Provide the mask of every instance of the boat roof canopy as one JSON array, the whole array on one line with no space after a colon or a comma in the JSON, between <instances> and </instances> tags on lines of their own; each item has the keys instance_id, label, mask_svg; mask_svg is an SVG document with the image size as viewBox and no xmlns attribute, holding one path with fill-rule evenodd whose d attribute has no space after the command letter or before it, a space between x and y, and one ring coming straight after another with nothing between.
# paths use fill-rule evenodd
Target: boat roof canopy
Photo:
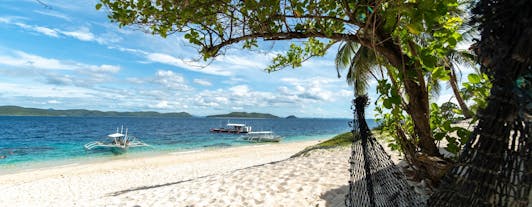
<instances>
[{"instance_id":1,"label":"boat roof canopy","mask_svg":"<svg viewBox=\"0 0 532 207\"><path fill-rule=\"evenodd\" d=\"M126 135L119 133L112 133L114 134L109 134L108 137L111 138L116 138L123 137Z\"/></svg>"},{"instance_id":2,"label":"boat roof canopy","mask_svg":"<svg viewBox=\"0 0 532 207\"><path fill-rule=\"evenodd\" d=\"M243 124L240 124L228 123L227 126L239 126L243 127L247 125Z\"/></svg>"}]
</instances>

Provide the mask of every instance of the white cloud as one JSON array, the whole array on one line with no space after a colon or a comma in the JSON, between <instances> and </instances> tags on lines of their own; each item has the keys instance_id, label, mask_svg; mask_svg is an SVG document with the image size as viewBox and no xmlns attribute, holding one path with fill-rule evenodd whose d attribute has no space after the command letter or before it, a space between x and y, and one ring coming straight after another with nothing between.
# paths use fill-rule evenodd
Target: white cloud
<instances>
[{"instance_id":1,"label":"white cloud","mask_svg":"<svg viewBox=\"0 0 532 207\"><path fill-rule=\"evenodd\" d=\"M355 93L351 90L340 89L342 90L338 91L338 95L341 96L347 97L355 95L353 94Z\"/></svg>"},{"instance_id":2,"label":"white cloud","mask_svg":"<svg viewBox=\"0 0 532 207\"><path fill-rule=\"evenodd\" d=\"M211 98L213 97L206 96L202 96L200 95L194 98L194 104L195 106L206 107L217 107L221 105L213 99Z\"/></svg>"},{"instance_id":3,"label":"white cloud","mask_svg":"<svg viewBox=\"0 0 532 207\"><path fill-rule=\"evenodd\" d=\"M252 53L243 53L239 55L226 55L218 57L216 59L214 64L219 64L223 65L230 66L234 69L238 69L236 68L243 69L262 69L266 68L267 64L271 59L269 56L259 55Z\"/></svg>"},{"instance_id":4,"label":"white cloud","mask_svg":"<svg viewBox=\"0 0 532 207\"><path fill-rule=\"evenodd\" d=\"M206 80L200 79L194 79L193 82L203 86L212 86L212 83Z\"/></svg>"},{"instance_id":5,"label":"white cloud","mask_svg":"<svg viewBox=\"0 0 532 207\"><path fill-rule=\"evenodd\" d=\"M146 56L150 54L150 53L147 52L143 50L130 48L115 46L108 46L109 49L116 49L123 52L127 52L138 55L144 55Z\"/></svg>"},{"instance_id":6,"label":"white cloud","mask_svg":"<svg viewBox=\"0 0 532 207\"><path fill-rule=\"evenodd\" d=\"M147 55L147 59L151 61L167 64L171 65L178 66L184 65L184 61L183 61L180 59L174 57L167 54L157 53L151 53Z\"/></svg>"},{"instance_id":7,"label":"white cloud","mask_svg":"<svg viewBox=\"0 0 532 207\"><path fill-rule=\"evenodd\" d=\"M103 64L104 65L95 66L97 65L89 65L88 67L91 71L96 72L106 72L115 73L119 72L121 68L119 66Z\"/></svg>"},{"instance_id":8,"label":"white cloud","mask_svg":"<svg viewBox=\"0 0 532 207\"><path fill-rule=\"evenodd\" d=\"M156 77L155 82L156 82L170 89L179 90L191 90L191 88L187 85L185 80L183 76L181 74L177 74L172 71L168 70L160 70L156 72Z\"/></svg>"},{"instance_id":9,"label":"white cloud","mask_svg":"<svg viewBox=\"0 0 532 207\"><path fill-rule=\"evenodd\" d=\"M6 96L18 96L37 97L41 97L76 98L87 98L94 97L93 93L94 94L99 93L93 90L84 88L67 86L64 87L60 86L55 86L35 83L31 84L4 83L0 83L0 91Z\"/></svg>"},{"instance_id":10,"label":"white cloud","mask_svg":"<svg viewBox=\"0 0 532 207\"><path fill-rule=\"evenodd\" d=\"M172 107L170 106L168 101L162 101L158 102L158 103L154 105L150 105L151 108L162 109L167 109Z\"/></svg>"},{"instance_id":11,"label":"white cloud","mask_svg":"<svg viewBox=\"0 0 532 207\"><path fill-rule=\"evenodd\" d=\"M32 30L48 36L55 37L59 37L59 36L58 32L53 29L48 28L46 27L38 26L34 26L30 28L28 28Z\"/></svg>"},{"instance_id":12,"label":"white cloud","mask_svg":"<svg viewBox=\"0 0 532 207\"><path fill-rule=\"evenodd\" d=\"M16 25L24 29L25 29L37 32L48 36L55 37L59 37L59 33L56 30L52 29L46 27L29 25L22 23L13 23Z\"/></svg>"},{"instance_id":13,"label":"white cloud","mask_svg":"<svg viewBox=\"0 0 532 207\"><path fill-rule=\"evenodd\" d=\"M1 16L0 19L0 23L9 24L15 24L13 23L18 21L16 20L22 20L27 19L26 17L18 16Z\"/></svg>"},{"instance_id":14,"label":"white cloud","mask_svg":"<svg viewBox=\"0 0 532 207\"><path fill-rule=\"evenodd\" d=\"M75 38L82 41L94 41L95 39L95 35L92 33L91 33L89 28L85 27L82 27L77 30L71 31L61 31L62 34Z\"/></svg>"},{"instance_id":15,"label":"white cloud","mask_svg":"<svg viewBox=\"0 0 532 207\"><path fill-rule=\"evenodd\" d=\"M231 107L232 110L242 110L245 108L241 107Z\"/></svg>"},{"instance_id":16,"label":"white cloud","mask_svg":"<svg viewBox=\"0 0 532 207\"><path fill-rule=\"evenodd\" d=\"M230 90L232 93L232 95L239 97L245 97L250 95L250 90L248 86L246 85L239 85L237 86L236 86L229 88L229 92Z\"/></svg>"},{"instance_id":17,"label":"white cloud","mask_svg":"<svg viewBox=\"0 0 532 207\"><path fill-rule=\"evenodd\" d=\"M306 79L286 78L282 78L281 81L292 85L292 89L285 87L279 87L277 90L286 95L296 96L301 99L306 99L314 101L334 101L335 96L339 95L343 95L346 93L334 93L331 88L335 86L330 84L338 81L333 79L327 78L316 78Z\"/></svg>"},{"instance_id":18,"label":"white cloud","mask_svg":"<svg viewBox=\"0 0 532 207\"><path fill-rule=\"evenodd\" d=\"M72 85L76 83L78 84L82 84L83 81L79 80L79 79L76 81L75 82L73 77L69 75L62 75L52 74L48 74L46 78L47 83L55 85Z\"/></svg>"},{"instance_id":19,"label":"white cloud","mask_svg":"<svg viewBox=\"0 0 532 207\"><path fill-rule=\"evenodd\" d=\"M225 70L223 70L214 66L210 65L204 67L192 65L193 61L180 59L167 54L159 53L149 53L146 57L149 61L161 63L176 66L185 69L197 72L209 74L225 76L229 76L233 74L232 72Z\"/></svg>"},{"instance_id":20,"label":"white cloud","mask_svg":"<svg viewBox=\"0 0 532 207\"><path fill-rule=\"evenodd\" d=\"M98 65L94 65L82 63L71 61L60 60L53 58L48 58L32 54L27 53L20 51L12 51L11 54L0 54L0 64L17 67L26 68L42 69L53 70L73 70L84 71L87 69L93 72L100 73L115 73L121 70L120 66L106 64Z\"/></svg>"},{"instance_id":21,"label":"white cloud","mask_svg":"<svg viewBox=\"0 0 532 207\"><path fill-rule=\"evenodd\" d=\"M56 104L63 103L57 100L50 100L46 102L49 104Z\"/></svg>"},{"instance_id":22,"label":"white cloud","mask_svg":"<svg viewBox=\"0 0 532 207\"><path fill-rule=\"evenodd\" d=\"M0 17L0 23L4 23L5 24L10 23L10 19L6 17Z\"/></svg>"},{"instance_id":23,"label":"white cloud","mask_svg":"<svg viewBox=\"0 0 532 207\"><path fill-rule=\"evenodd\" d=\"M51 58L46 58L39 56L31 54L26 53L21 51L14 51L12 56L8 55L0 55L0 64L18 67L27 67L43 69L69 70L73 70L77 67L75 65L69 64L64 63L59 60Z\"/></svg>"},{"instance_id":24,"label":"white cloud","mask_svg":"<svg viewBox=\"0 0 532 207\"><path fill-rule=\"evenodd\" d=\"M123 39L114 33L109 32L107 33L96 35L92 33L89 27L81 27L77 29L73 30L66 30L41 26L34 25L30 25L25 23L13 21L14 17L0 17L0 23L16 25L17 26L24 29L36 32L52 37L56 38L65 37L69 37L77 39L81 41L92 42L96 42L103 45L107 45L109 43L114 43L118 42Z\"/></svg>"},{"instance_id":25,"label":"white cloud","mask_svg":"<svg viewBox=\"0 0 532 207\"><path fill-rule=\"evenodd\" d=\"M59 36L57 32L57 31L54 30L49 28L38 26L33 28L35 29L34 30L43 34L54 37L58 37Z\"/></svg>"}]
</instances>

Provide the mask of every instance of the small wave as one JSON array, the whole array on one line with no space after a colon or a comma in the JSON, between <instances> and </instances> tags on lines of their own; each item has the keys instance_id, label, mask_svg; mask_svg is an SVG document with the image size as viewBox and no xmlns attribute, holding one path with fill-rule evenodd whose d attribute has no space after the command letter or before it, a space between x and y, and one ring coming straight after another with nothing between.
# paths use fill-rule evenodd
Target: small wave
<instances>
[{"instance_id":1,"label":"small wave","mask_svg":"<svg viewBox=\"0 0 532 207\"><path fill-rule=\"evenodd\" d=\"M187 154L199 152L205 151L203 150L190 150L188 151L181 151L169 153L170 155L174 155Z\"/></svg>"},{"instance_id":2,"label":"small wave","mask_svg":"<svg viewBox=\"0 0 532 207\"><path fill-rule=\"evenodd\" d=\"M225 147L229 147L233 145L226 143L215 143L217 144L203 145L203 147L208 148L213 147L218 148Z\"/></svg>"}]
</instances>

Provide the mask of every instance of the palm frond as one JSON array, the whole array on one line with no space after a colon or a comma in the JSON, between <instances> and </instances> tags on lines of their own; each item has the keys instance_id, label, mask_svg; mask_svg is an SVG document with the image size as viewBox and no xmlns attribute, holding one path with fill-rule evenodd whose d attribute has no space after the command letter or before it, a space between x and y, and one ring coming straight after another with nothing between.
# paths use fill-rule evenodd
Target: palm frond
<instances>
[{"instance_id":1,"label":"palm frond","mask_svg":"<svg viewBox=\"0 0 532 207\"><path fill-rule=\"evenodd\" d=\"M374 52L368 48L363 46L359 47L355 55L353 56L349 70L349 76L347 80L349 85L354 85L355 89L355 93L359 95L365 94L368 87L368 82L372 74L372 70L376 69L377 63L378 65L377 59Z\"/></svg>"},{"instance_id":2,"label":"palm frond","mask_svg":"<svg viewBox=\"0 0 532 207\"><path fill-rule=\"evenodd\" d=\"M351 59L355 54L356 49L359 47L358 43L352 42L342 42L342 43L339 48L335 60L335 64L337 72L339 79L341 76L340 70L347 69L351 63Z\"/></svg>"}]
</instances>

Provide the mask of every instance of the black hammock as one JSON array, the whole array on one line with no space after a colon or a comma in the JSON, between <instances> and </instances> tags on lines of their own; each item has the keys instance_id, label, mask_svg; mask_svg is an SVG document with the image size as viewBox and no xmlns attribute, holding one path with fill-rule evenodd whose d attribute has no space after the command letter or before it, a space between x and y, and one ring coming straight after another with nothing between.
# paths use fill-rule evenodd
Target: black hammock
<instances>
[{"instance_id":1,"label":"black hammock","mask_svg":"<svg viewBox=\"0 0 532 207\"><path fill-rule=\"evenodd\" d=\"M405 177L400 170L392 161L390 157L372 135L364 118L364 110L368 100L367 96L358 96L353 102L355 110L355 118L352 123L354 140L351 153L350 161L350 170L349 192L346 196L345 202L346 206L391 207L412 207L424 205L422 198L416 194L412 186L408 185Z\"/></svg>"}]
</instances>

